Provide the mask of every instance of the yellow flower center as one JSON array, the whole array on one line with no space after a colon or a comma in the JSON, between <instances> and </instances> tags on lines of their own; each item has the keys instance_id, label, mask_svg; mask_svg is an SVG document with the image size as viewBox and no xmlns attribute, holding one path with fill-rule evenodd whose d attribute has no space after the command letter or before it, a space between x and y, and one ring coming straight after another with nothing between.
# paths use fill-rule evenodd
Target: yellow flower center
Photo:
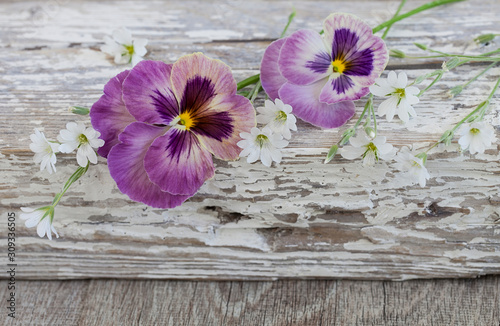
<instances>
[{"instance_id":1,"label":"yellow flower center","mask_svg":"<svg viewBox=\"0 0 500 326\"><path fill-rule=\"evenodd\" d=\"M185 112L181 114L177 117L179 118L178 125L182 126L181 129L183 129L188 130L194 126L194 120L190 115L188 112Z\"/></svg>"},{"instance_id":2,"label":"yellow flower center","mask_svg":"<svg viewBox=\"0 0 500 326\"><path fill-rule=\"evenodd\" d=\"M395 89L395 93L400 97L398 98L402 98L405 97L405 89L403 88L397 88L399 89Z\"/></svg>"},{"instance_id":3,"label":"yellow flower center","mask_svg":"<svg viewBox=\"0 0 500 326\"><path fill-rule=\"evenodd\" d=\"M475 135L480 133L480 130L477 128L471 128L470 130L470 134L471 133Z\"/></svg>"},{"instance_id":4,"label":"yellow flower center","mask_svg":"<svg viewBox=\"0 0 500 326\"><path fill-rule=\"evenodd\" d=\"M287 119L287 114L283 111L279 111L276 116L275 121L280 123L284 123Z\"/></svg>"},{"instance_id":5,"label":"yellow flower center","mask_svg":"<svg viewBox=\"0 0 500 326\"><path fill-rule=\"evenodd\" d=\"M339 59L337 59L330 64L332 64L333 72L342 74L344 71L346 67L345 62Z\"/></svg>"},{"instance_id":6,"label":"yellow flower center","mask_svg":"<svg viewBox=\"0 0 500 326\"><path fill-rule=\"evenodd\" d=\"M269 140L268 137L262 134L260 134L256 137L256 141L259 145L261 149L268 141Z\"/></svg>"},{"instance_id":7,"label":"yellow flower center","mask_svg":"<svg viewBox=\"0 0 500 326\"><path fill-rule=\"evenodd\" d=\"M79 142L80 144L84 144L88 143L88 139L87 138L84 134L80 134L78 137Z\"/></svg>"},{"instance_id":8,"label":"yellow flower center","mask_svg":"<svg viewBox=\"0 0 500 326\"><path fill-rule=\"evenodd\" d=\"M134 51L134 46L132 45L124 45L125 48L128 52L128 54L133 55Z\"/></svg>"}]
</instances>

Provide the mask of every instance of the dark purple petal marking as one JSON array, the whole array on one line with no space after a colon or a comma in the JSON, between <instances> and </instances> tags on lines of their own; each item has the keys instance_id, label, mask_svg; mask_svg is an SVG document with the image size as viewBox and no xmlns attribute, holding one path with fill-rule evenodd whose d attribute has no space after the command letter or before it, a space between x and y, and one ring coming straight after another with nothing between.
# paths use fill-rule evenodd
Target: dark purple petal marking
<instances>
[{"instance_id":1,"label":"dark purple petal marking","mask_svg":"<svg viewBox=\"0 0 500 326\"><path fill-rule=\"evenodd\" d=\"M194 125L190 129L196 134L206 136L221 141L230 137L233 131L233 120L228 112L217 112L210 107L212 100L216 94L214 85L210 79L206 77L195 76L187 82L181 102L181 114L187 112Z\"/></svg>"},{"instance_id":2,"label":"dark purple petal marking","mask_svg":"<svg viewBox=\"0 0 500 326\"><path fill-rule=\"evenodd\" d=\"M332 56L333 60L337 60L346 61L348 56L349 56L349 52L356 49L356 45L359 39L359 37L353 32L346 28L335 30L332 47Z\"/></svg>"},{"instance_id":3,"label":"dark purple petal marking","mask_svg":"<svg viewBox=\"0 0 500 326\"><path fill-rule=\"evenodd\" d=\"M153 126L140 122L134 122L127 127L120 135L121 142L112 148L108 157L108 165L111 175L116 182L120 191L129 196L133 200L142 202L153 207L166 208L170 208L181 205L190 195L174 195L163 191L149 179L144 166L144 158L149 147L154 140L165 133L165 128Z\"/></svg>"},{"instance_id":4,"label":"dark purple petal marking","mask_svg":"<svg viewBox=\"0 0 500 326\"><path fill-rule=\"evenodd\" d=\"M160 187L164 191L174 194L189 195L193 195L207 179L213 177L214 173L212 154L202 146L196 135L189 131L172 127L165 135L156 138L148 150L144 159L144 167L151 181Z\"/></svg>"},{"instance_id":5,"label":"dark purple petal marking","mask_svg":"<svg viewBox=\"0 0 500 326\"><path fill-rule=\"evenodd\" d=\"M360 52L356 52L352 54L350 58L347 60L344 73L347 75L356 76L366 76L370 75L373 69L374 55L372 50L368 48Z\"/></svg>"},{"instance_id":6,"label":"dark purple petal marking","mask_svg":"<svg viewBox=\"0 0 500 326\"><path fill-rule=\"evenodd\" d=\"M346 28L335 30L335 32L332 47L332 57L336 60L341 60L345 65L345 69L343 73L347 75L358 76L369 76L373 69L374 54L372 50L368 48L361 51L357 51L357 44L359 37L353 32Z\"/></svg>"},{"instance_id":7,"label":"dark purple petal marking","mask_svg":"<svg viewBox=\"0 0 500 326\"><path fill-rule=\"evenodd\" d=\"M210 114L199 117L194 126L191 130L196 134L206 136L215 139L219 141L230 138L233 132L234 128L233 124L233 120L230 115L227 111L223 111Z\"/></svg>"},{"instance_id":8,"label":"dark purple petal marking","mask_svg":"<svg viewBox=\"0 0 500 326\"><path fill-rule=\"evenodd\" d=\"M315 55L314 61L307 61L306 66L306 68L310 68L313 72L318 73L326 73L328 70L331 64L332 60L331 56L326 52L322 52Z\"/></svg>"},{"instance_id":9,"label":"dark purple petal marking","mask_svg":"<svg viewBox=\"0 0 500 326\"><path fill-rule=\"evenodd\" d=\"M151 96L153 103L152 103L161 118L165 120L166 124L167 124L178 115L179 111L178 105L173 94L170 89L165 89L168 94L164 94L159 90L153 90L154 95Z\"/></svg>"},{"instance_id":10,"label":"dark purple petal marking","mask_svg":"<svg viewBox=\"0 0 500 326\"><path fill-rule=\"evenodd\" d=\"M210 101L215 95L215 89L214 85L210 79L206 77L196 76L188 80L185 87L182 99L181 98L180 105L181 113L188 112L193 119L202 114L207 109L207 105Z\"/></svg>"},{"instance_id":11,"label":"dark purple petal marking","mask_svg":"<svg viewBox=\"0 0 500 326\"><path fill-rule=\"evenodd\" d=\"M199 145L199 142L196 137L192 137L192 135L187 131L176 130L168 134L168 139L167 144L164 151L168 153L168 157L177 163L180 161L181 155L186 154L188 159L191 155L191 147L194 145Z\"/></svg>"},{"instance_id":12,"label":"dark purple petal marking","mask_svg":"<svg viewBox=\"0 0 500 326\"><path fill-rule=\"evenodd\" d=\"M349 77L342 74L340 76L334 79L332 79L332 88L339 94L345 94L347 90L348 90L354 85L353 81Z\"/></svg>"}]
</instances>

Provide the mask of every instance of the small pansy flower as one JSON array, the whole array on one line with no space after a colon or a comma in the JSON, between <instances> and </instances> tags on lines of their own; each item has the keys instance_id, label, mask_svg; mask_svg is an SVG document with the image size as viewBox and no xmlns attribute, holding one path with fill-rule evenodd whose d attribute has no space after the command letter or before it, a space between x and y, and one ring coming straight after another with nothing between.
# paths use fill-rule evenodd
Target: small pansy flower
<instances>
[{"instance_id":1,"label":"small pansy flower","mask_svg":"<svg viewBox=\"0 0 500 326\"><path fill-rule=\"evenodd\" d=\"M56 153L58 150L59 144L57 143L49 142L46 138L43 132L38 131L40 130L35 129L35 133L30 135L30 138L32 142L30 145L30 149L35 153L34 158L35 163L40 163L40 171L46 169L49 173L56 172L55 164L57 159L56 158Z\"/></svg>"},{"instance_id":2,"label":"small pansy flower","mask_svg":"<svg viewBox=\"0 0 500 326\"><path fill-rule=\"evenodd\" d=\"M369 137L364 133L360 133L349 140L351 146L344 147L340 153L345 158L351 160L361 157L363 158L363 166L373 166L380 159L388 160L394 156L393 146L386 142L386 137L382 136L377 136L373 139Z\"/></svg>"},{"instance_id":3,"label":"small pansy flower","mask_svg":"<svg viewBox=\"0 0 500 326\"><path fill-rule=\"evenodd\" d=\"M480 153L484 153L485 149L491 146L492 142L496 139L495 135L495 131L493 127L489 124L483 121L479 121L481 122L476 122L464 124L460 131L461 136L458 142L461 147L464 151L468 149L471 154Z\"/></svg>"},{"instance_id":4,"label":"small pansy flower","mask_svg":"<svg viewBox=\"0 0 500 326\"><path fill-rule=\"evenodd\" d=\"M100 132L106 144L97 151L102 157L107 157L109 170L119 189L133 200L158 208L170 208L178 206L197 192L204 182L214 176L215 169L212 155L222 160L237 160L240 149L236 144L240 139L240 133L249 131L256 124L255 111L250 101L237 93L237 85L229 67L220 61L209 58L199 53L184 56L172 64L156 61L141 61L132 70L122 72L110 80L104 88L104 95L91 107L90 116L93 127Z\"/></svg>"},{"instance_id":5,"label":"small pansy flower","mask_svg":"<svg viewBox=\"0 0 500 326\"><path fill-rule=\"evenodd\" d=\"M253 163L260 159L265 166L270 167L273 161L277 163L281 163L282 156L281 149L288 145L288 141L283 139L281 135L273 132L269 127L264 127L261 132L260 128L253 127L250 133L245 132L240 134L240 135L243 140L239 141L237 145L243 149L239 155L241 157L247 157L247 163Z\"/></svg>"},{"instance_id":6,"label":"small pansy flower","mask_svg":"<svg viewBox=\"0 0 500 326\"><path fill-rule=\"evenodd\" d=\"M425 161L426 157L425 153L416 156L411 153L408 147L403 147L397 154L395 158L397 162L396 166L398 170L408 177L411 183L419 183L420 187L425 187L426 183L426 180L430 179L430 175L427 170L425 166Z\"/></svg>"},{"instance_id":7,"label":"small pansy flower","mask_svg":"<svg viewBox=\"0 0 500 326\"><path fill-rule=\"evenodd\" d=\"M387 121L392 121L393 117L397 114L401 120L407 123L409 120L409 116L416 116L416 113L412 105L416 104L420 101L417 96L419 92L418 88L414 86L408 86L408 79L406 73L402 72L397 75L394 71L390 71L388 75L387 79L382 78L378 78L373 85L369 88L372 94L382 97L390 96L378 106L378 116L386 116Z\"/></svg>"},{"instance_id":8,"label":"small pansy flower","mask_svg":"<svg viewBox=\"0 0 500 326\"><path fill-rule=\"evenodd\" d=\"M40 237L44 237L46 235L49 240L52 240L52 233L54 233L58 238L59 236L52 224L54 213L53 209L51 206L49 206L36 209L21 207L23 213L19 214L21 219L26 220L25 225L29 228L37 226L37 233Z\"/></svg>"},{"instance_id":9,"label":"small pansy flower","mask_svg":"<svg viewBox=\"0 0 500 326\"><path fill-rule=\"evenodd\" d=\"M296 116L314 125L325 128L333 128L341 126L353 116L355 111L354 101L369 93L368 87L373 84L383 71L388 61L388 52L384 42L380 37L373 35L372 30L365 22L350 14L334 13L327 17L324 22L323 35L315 31L305 29L297 31L286 38L275 41L265 51L261 65L261 80L263 88L271 99L279 98L285 103L292 106Z\"/></svg>"},{"instance_id":10,"label":"small pansy flower","mask_svg":"<svg viewBox=\"0 0 500 326\"><path fill-rule=\"evenodd\" d=\"M134 66L143 59L143 57L147 52L146 46L149 40L145 39L133 39L130 31L125 28L114 30L111 38L105 35L105 45L101 46L101 51L113 56L116 64L127 64L131 62L133 66Z\"/></svg>"},{"instance_id":11,"label":"small pansy flower","mask_svg":"<svg viewBox=\"0 0 500 326\"><path fill-rule=\"evenodd\" d=\"M89 161L95 165L97 162L97 156L94 149L96 149L104 145L104 141L98 138L101 134L91 127L86 128L82 122L74 123L76 122L68 122L65 129L60 131L60 133L57 138L61 144L59 147L59 151L65 153L70 153L77 149L77 162L82 167L86 167Z\"/></svg>"},{"instance_id":12,"label":"small pansy flower","mask_svg":"<svg viewBox=\"0 0 500 326\"><path fill-rule=\"evenodd\" d=\"M290 130L297 131L296 123L296 119L292 113L292 106L285 104L280 100L276 99L274 103L269 100L265 100L265 107L259 107L255 110L260 113L257 116L257 122L265 125L269 127L274 133L278 133L282 135L284 139L291 139L291 134Z\"/></svg>"}]
</instances>

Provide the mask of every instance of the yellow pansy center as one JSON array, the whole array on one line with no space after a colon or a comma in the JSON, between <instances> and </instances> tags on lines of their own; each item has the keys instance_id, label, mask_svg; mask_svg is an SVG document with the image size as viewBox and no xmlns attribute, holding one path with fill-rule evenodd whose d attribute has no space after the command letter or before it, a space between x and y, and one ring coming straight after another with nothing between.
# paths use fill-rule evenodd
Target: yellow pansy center
<instances>
[{"instance_id":1,"label":"yellow pansy center","mask_svg":"<svg viewBox=\"0 0 500 326\"><path fill-rule=\"evenodd\" d=\"M345 62L339 59L337 59L331 63L333 70L334 73L338 73L342 74L344 71L346 67Z\"/></svg>"},{"instance_id":2,"label":"yellow pansy center","mask_svg":"<svg viewBox=\"0 0 500 326\"><path fill-rule=\"evenodd\" d=\"M187 130L188 130L194 126L194 120L187 111L183 113L181 113L178 117L179 119L177 124L183 127L181 128Z\"/></svg>"}]
</instances>

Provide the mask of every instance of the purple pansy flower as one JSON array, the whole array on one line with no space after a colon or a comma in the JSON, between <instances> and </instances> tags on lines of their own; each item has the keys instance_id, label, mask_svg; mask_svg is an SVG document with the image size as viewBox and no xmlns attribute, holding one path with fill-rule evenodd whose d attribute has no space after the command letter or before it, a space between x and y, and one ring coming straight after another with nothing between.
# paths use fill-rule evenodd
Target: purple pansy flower
<instances>
[{"instance_id":1,"label":"purple pansy flower","mask_svg":"<svg viewBox=\"0 0 500 326\"><path fill-rule=\"evenodd\" d=\"M317 126L325 128L333 128L341 126L353 116L355 107L352 101L360 98L369 93L368 87L373 84L383 71L388 61L388 53L384 42L379 36L374 36L370 27L360 19L350 14L334 13L327 17L324 23L324 36L312 30L305 29L297 31L286 38L275 41L266 49L261 66L261 80L263 88L272 99L280 98L283 102L292 106L296 116Z\"/></svg>"},{"instance_id":2,"label":"purple pansy flower","mask_svg":"<svg viewBox=\"0 0 500 326\"><path fill-rule=\"evenodd\" d=\"M229 67L220 61L211 59L200 53L182 56L176 63L168 64L157 61L141 61L132 70L123 72L110 80L104 89L104 94L92 107L90 114L93 127L101 133L101 138L107 143L98 150L101 156L107 157L109 170L119 189L133 200L158 208L169 208L177 206L196 193L203 183L214 176L214 168L212 154L221 159L228 160L238 160L240 149L237 145L241 132L249 132L256 124L255 110L248 99L236 94L236 84Z\"/></svg>"}]
</instances>

